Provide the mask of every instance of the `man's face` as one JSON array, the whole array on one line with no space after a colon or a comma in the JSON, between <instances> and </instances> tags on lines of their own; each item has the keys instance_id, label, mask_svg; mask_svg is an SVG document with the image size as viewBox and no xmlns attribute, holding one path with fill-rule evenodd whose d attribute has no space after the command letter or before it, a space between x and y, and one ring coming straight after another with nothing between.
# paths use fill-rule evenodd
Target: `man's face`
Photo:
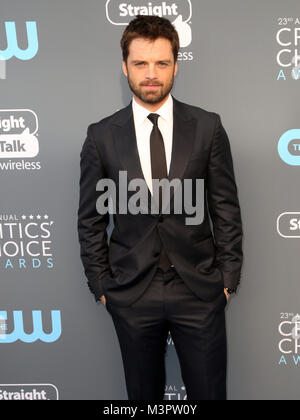
<instances>
[{"instance_id":1,"label":"man's face","mask_svg":"<svg viewBox=\"0 0 300 420\"><path fill-rule=\"evenodd\" d=\"M178 69L177 62L175 63L171 42L165 38L159 38L153 41L143 38L137 38L131 42L129 50L129 56L126 64L123 60L123 71L127 78L129 85L137 100L145 104L153 105L162 103L166 98L172 89L175 77Z\"/></svg>"}]
</instances>

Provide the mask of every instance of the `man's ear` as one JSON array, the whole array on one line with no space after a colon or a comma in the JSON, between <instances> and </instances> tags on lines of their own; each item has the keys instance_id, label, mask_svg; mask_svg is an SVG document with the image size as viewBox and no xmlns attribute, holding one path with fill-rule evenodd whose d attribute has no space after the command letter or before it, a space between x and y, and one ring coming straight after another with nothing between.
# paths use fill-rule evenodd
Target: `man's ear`
<instances>
[{"instance_id":1,"label":"man's ear","mask_svg":"<svg viewBox=\"0 0 300 420\"><path fill-rule=\"evenodd\" d=\"M126 62L123 60L122 65L123 72L126 77L128 77L128 73L127 66Z\"/></svg>"}]
</instances>

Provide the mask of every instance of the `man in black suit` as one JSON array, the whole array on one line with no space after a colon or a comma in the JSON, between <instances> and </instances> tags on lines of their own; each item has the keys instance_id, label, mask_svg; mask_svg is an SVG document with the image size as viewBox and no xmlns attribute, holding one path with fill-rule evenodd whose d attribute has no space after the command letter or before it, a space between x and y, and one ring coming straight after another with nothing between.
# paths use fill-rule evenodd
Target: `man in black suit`
<instances>
[{"instance_id":1,"label":"man in black suit","mask_svg":"<svg viewBox=\"0 0 300 420\"><path fill-rule=\"evenodd\" d=\"M243 257L242 246L242 223L229 141L218 114L179 102L170 95L178 67L177 59L179 48L178 33L167 19L148 16L139 16L131 22L124 32L121 44L123 52L123 70L133 94L133 101L128 107L97 123L90 125L81 155L80 199L78 215L78 230L81 247L81 256L89 286L97 301L102 301L112 317L121 348L129 400L163 400L165 384L165 356L167 337L170 331L178 355L188 400L226 400L226 366L227 362L225 316L225 308L229 295L234 292L239 284ZM189 189L184 185L181 196L198 203L196 181L204 179L203 218L199 224L187 224L188 214L184 205L181 214L175 212L175 188L166 200L169 207L165 212L165 192L154 188L160 180L175 181L192 180L190 193L185 195L183 191ZM141 212L136 214L120 211L122 198L134 199L134 191L127 186L136 178L147 183L147 199L155 198L157 211L146 204ZM107 191L101 190L100 182L107 179L112 180L118 189L127 189L114 202L114 228L108 245L107 229L109 222L109 212L99 211L99 197L106 197ZM127 181L119 177L126 172Z\"/></svg>"}]
</instances>

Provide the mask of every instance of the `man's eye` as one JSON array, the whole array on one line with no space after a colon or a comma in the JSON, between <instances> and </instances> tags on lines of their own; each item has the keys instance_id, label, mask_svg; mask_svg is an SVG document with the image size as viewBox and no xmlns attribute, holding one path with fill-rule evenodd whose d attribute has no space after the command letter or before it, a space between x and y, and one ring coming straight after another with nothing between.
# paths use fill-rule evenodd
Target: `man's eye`
<instances>
[{"instance_id":1,"label":"man's eye","mask_svg":"<svg viewBox=\"0 0 300 420\"><path fill-rule=\"evenodd\" d=\"M145 63L141 62L142 63L136 63L137 68L138 67L142 67Z\"/></svg>"},{"instance_id":2,"label":"man's eye","mask_svg":"<svg viewBox=\"0 0 300 420\"><path fill-rule=\"evenodd\" d=\"M162 63L159 63L160 67L166 67L167 65L168 64L164 62L160 62Z\"/></svg>"}]
</instances>

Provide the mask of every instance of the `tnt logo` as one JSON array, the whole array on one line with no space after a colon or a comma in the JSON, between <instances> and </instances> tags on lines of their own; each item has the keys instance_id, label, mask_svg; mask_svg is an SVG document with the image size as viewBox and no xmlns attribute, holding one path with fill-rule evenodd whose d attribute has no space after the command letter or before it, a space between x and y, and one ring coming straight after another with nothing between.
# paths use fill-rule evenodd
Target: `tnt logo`
<instances>
[{"instance_id":1,"label":"tnt logo","mask_svg":"<svg viewBox=\"0 0 300 420\"><path fill-rule=\"evenodd\" d=\"M286 132L280 139L278 145L278 152L280 157L283 161L289 165L294 166L300 166L300 129L294 129Z\"/></svg>"},{"instance_id":2,"label":"tnt logo","mask_svg":"<svg viewBox=\"0 0 300 420\"><path fill-rule=\"evenodd\" d=\"M190 21L192 17L192 5L191 0L176 0L178 1L170 0L163 1L153 0L148 2L141 0L132 0L129 2L121 2L117 0L106 0L106 15L109 22L114 25L120 26L124 25L125 27L136 15L147 15L165 17L169 19L173 24L178 32L180 40L180 46L184 48L188 47L192 41L192 32L190 24Z\"/></svg>"},{"instance_id":3,"label":"tnt logo","mask_svg":"<svg viewBox=\"0 0 300 420\"><path fill-rule=\"evenodd\" d=\"M0 110L0 159L19 158L32 158L38 155L39 151L39 143L36 136L38 129L38 119L36 114L34 111L26 109L21 110Z\"/></svg>"}]
</instances>

